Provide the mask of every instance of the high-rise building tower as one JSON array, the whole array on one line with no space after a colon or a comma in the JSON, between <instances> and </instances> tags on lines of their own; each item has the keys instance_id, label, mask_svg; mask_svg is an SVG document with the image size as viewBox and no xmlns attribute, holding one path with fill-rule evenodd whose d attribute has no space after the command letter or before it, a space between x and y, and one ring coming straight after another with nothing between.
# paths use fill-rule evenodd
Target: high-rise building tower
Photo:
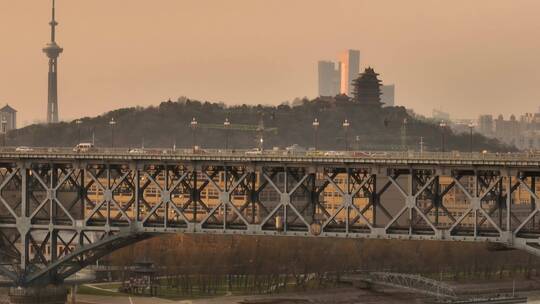
<instances>
[{"instance_id":1,"label":"high-rise building tower","mask_svg":"<svg viewBox=\"0 0 540 304\"><path fill-rule=\"evenodd\" d=\"M340 75L341 77L340 69L340 65L338 64L336 69L336 64L331 61L318 61L318 78L319 96L337 96L340 92Z\"/></svg>"},{"instance_id":2,"label":"high-rise building tower","mask_svg":"<svg viewBox=\"0 0 540 304\"><path fill-rule=\"evenodd\" d=\"M348 50L341 54L339 59L341 63L341 87L340 92L350 96L351 92L353 92L353 87L352 83L358 76L360 68L360 50Z\"/></svg>"},{"instance_id":3,"label":"high-rise building tower","mask_svg":"<svg viewBox=\"0 0 540 304\"><path fill-rule=\"evenodd\" d=\"M384 107L391 107L395 106L395 87L394 83L389 85L382 85L381 88L381 103L382 101Z\"/></svg>"},{"instance_id":4,"label":"high-rise building tower","mask_svg":"<svg viewBox=\"0 0 540 304\"><path fill-rule=\"evenodd\" d=\"M58 24L55 19L55 0L52 0L52 19L50 23L51 29L51 42L49 42L43 50L49 59L48 86L47 116L47 123L56 123L59 121L58 112L58 103L57 80L57 66L58 68L57 60L60 54L64 50L56 43L55 36L55 29Z\"/></svg>"}]
</instances>

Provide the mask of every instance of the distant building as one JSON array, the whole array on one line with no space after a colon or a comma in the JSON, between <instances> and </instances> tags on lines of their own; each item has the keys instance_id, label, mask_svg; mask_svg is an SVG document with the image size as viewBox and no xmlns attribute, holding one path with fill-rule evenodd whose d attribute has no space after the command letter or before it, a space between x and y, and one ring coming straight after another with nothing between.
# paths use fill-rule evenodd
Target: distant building
<instances>
[{"instance_id":1,"label":"distant building","mask_svg":"<svg viewBox=\"0 0 540 304\"><path fill-rule=\"evenodd\" d=\"M435 109L433 109L432 112L432 118L436 120L441 121L449 122L451 118L450 114L441 110Z\"/></svg>"},{"instance_id":2,"label":"distant building","mask_svg":"<svg viewBox=\"0 0 540 304\"><path fill-rule=\"evenodd\" d=\"M8 105L7 105L0 109L0 131L1 133L5 133L11 130L16 129L16 117L17 111L13 108Z\"/></svg>"},{"instance_id":3,"label":"distant building","mask_svg":"<svg viewBox=\"0 0 540 304\"><path fill-rule=\"evenodd\" d=\"M335 63L330 61L318 61L318 82L319 96L335 96L340 93L340 83L341 71L340 64L337 64L337 68Z\"/></svg>"},{"instance_id":4,"label":"distant building","mask_svg":"<svg viewBox=\"0 0 540 304\"><path fill-rule=\"evenodd\" d=\"M372 67L368 67L360 76L353 81L353 85L354 89L353 94L353 100L358 103L364 105L381 107L381 80L377 77L380 75L376 73Z\"/></svg>"},{"instance_id":5,"label":"distant building","mask_svg":"<svg viewBox=\"0 0 540 304\"><path fill-rule=\"evenodd\" d=\"M493 116L491 115L480 115L478 121L478 131L482 134L488 136L493 136L494 129L494 125Z\"/></svg>"},{"instance_id":6,"label":"distant building","mask_svg":"<svg viewBox=\"0 0 540 304\"><path fill-rule=\"evenodd\" d=\"M495 137L501 141L513 145L520 146L519 140L520 134L520 127L519 123L514 115L511 115L509 120L504 120L503 116L499 115L495 122Z\"/></svg>"},{"instance_id":7,"label":"distant building","mask_svg":"<svg viewBox=\"0 0 540 304\"><path fill-rule=\"evenodd\" d=\"M516 148L524 150L540 150L540 113L524 113L517 118L515 115L510 115L509 119L505 120L502 114L495 118L491 115L480 115L478 119L478 132L488 137L495 138L504 143L515 146Z\"/></svg>"},{"instance_id":8,"label":"distant building","mask_svg":"<svg viewBox=\"0 0 540 304\"><path fill-rule=\"evenodd\" d=\"M393 85L382 85L381 88L381 103L382 101L384 107L390 107L395 106L395 85L391 84Z\"/></svg>"},{"instance_id":9,"label":"distant building","mask_svg":"<svg viewBox=\"0 0 540 304\"><path fill-rule=\"evenodd\" d=\"M341 79L340 83L341 87L340 91L342 94L346 94L350 96L353 91L353 80L357 78L360 70L360 51L356 50L347 50L341 54L339 58L341 66Z\"/></svg>"}]
</instances>

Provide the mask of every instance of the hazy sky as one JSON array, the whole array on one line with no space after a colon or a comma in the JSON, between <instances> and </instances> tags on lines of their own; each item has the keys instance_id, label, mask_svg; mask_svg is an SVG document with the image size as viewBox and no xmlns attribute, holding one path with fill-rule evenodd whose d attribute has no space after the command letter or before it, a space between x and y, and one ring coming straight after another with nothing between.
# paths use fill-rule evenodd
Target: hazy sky
<instances>
[{"instance_id":1,"label":"hazy sky","mask_svg":"<svg viewBox=\"0 0 540 304\"><path fill-rule=\"evenodd\" d=\"M315 97L317 90L316 62L320 59L334 59L339 51L349 48L361 49L361 66L374 66L385 83L396 83L396 102L429 115L433 108L441 108L458 117L474 117L483 112L509 114L536 111L540 104L540 0L409 0L405 1L357 0L57 0L58 43L65 49L59 60L59 111L61 120L99 114L118 107L157 104L163 100L180 96L230 103L277 104L298 96ZM50 0L0 0L0 103L8 103L19 110L19 123L46 119L47 60L41 49L49 39Z\"/></svg>"}]
</instances>

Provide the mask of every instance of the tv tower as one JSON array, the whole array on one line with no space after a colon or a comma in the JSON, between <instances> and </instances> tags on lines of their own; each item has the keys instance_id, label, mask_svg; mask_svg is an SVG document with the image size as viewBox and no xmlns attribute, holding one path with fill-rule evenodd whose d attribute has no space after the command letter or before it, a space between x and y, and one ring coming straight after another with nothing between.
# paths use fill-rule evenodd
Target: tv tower
<instances>
[{"instance_id":1,"label":"tv tower","mask_svg":"<svg viewBox=\"0 0 540 304\"><path fill-rule=\"evenodd\" d=\"M43 48L43 52L46 54L49 59L48 86L47 118L47 123L56 123L59 121L58 114L58 104L57 81L57 66L58 68L57 60L60 54L64 50L56 43L55 36L55 29L58 24L55 19L55 0L52 0L52 19L50 23L51 29L51 41Z\"/></svg>"}]
</instances>

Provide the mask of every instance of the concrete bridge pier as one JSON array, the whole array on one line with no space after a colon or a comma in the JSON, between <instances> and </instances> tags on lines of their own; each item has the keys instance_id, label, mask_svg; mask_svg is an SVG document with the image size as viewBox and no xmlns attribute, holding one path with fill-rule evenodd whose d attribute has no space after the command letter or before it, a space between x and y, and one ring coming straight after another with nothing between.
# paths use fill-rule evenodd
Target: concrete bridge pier
<instances>
[{"instance_id":1,"label":"concrete bridge pier","mask_svg":"<svg viewBox=\"0 0 540 304\"><path fill-rule=\"evenodd\" d=\"M65 304L67 301L67 293L68 289L64 286L57 286L52 285L44 287L29 287L25 288L21 287L14 287L10 288L9 293L9 299L10 303L15 304Z\"/></svg>"}]
</instances>

